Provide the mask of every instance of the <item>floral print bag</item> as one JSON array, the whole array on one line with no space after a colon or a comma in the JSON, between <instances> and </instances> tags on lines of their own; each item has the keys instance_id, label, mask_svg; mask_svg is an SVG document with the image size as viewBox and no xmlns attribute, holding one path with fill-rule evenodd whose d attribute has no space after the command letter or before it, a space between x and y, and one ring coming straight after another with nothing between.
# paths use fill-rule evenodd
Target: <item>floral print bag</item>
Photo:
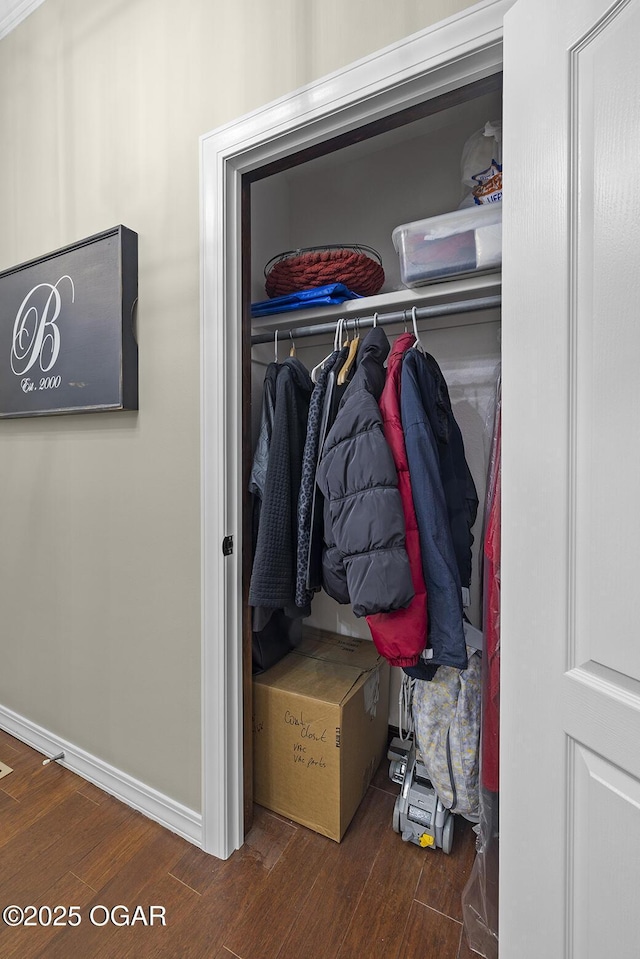
<instances>
[{"instance_id":1,"label":"floral print bag","mask_svg":"<svg viewBox=\"0 0 640 959\"><path fill-rule=\"evenodd\" d=\"M412 708L416 749L427 771L434 789L445 806L473 821L478 821L479 803L479 757L481 698L481 654L468 646L468 668L463 670L441 665L431 681L415 681Z\"/></svg>"}]
</instances>

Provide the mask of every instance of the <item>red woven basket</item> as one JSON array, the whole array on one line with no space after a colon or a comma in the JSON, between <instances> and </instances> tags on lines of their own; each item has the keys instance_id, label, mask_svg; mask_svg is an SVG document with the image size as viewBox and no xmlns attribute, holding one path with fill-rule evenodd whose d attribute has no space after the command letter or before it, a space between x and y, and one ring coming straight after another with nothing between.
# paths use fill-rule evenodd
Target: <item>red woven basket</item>
<instances>
[{"instance_id":1,"label":"red woven basket","mask_svg":"<svg viewBox=\"0 0 640 959\"><path fill-rule=\"evenodd\" d=\"M385 277L380 256L374 249L360 245L342 245L305 248L280 254L269 261L265 268L266 293L271 298L333 283L342 283L355 293L365 296L373 295L381 290Z\"/></svg>"}]
</instances>

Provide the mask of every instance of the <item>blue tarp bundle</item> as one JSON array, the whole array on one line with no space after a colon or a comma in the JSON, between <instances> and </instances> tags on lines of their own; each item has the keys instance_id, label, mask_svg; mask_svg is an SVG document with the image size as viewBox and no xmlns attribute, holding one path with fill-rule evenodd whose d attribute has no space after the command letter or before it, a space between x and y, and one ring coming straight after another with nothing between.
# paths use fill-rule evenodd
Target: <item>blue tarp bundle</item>
<instances>
[{"instance_id":1,"label":"blue tarp bundle","mask_svg":"<svg viewBox=\"0 0 640 959\"><path fill-rule=\"evenodd\" d=\"M359 294L354 293L341 283L336 283L304 290L252 304L251 309L252 316L257 317L271 314L296 310L314 306L335 305L350 299L361 298Z\"/></svg>"}]
</instances>

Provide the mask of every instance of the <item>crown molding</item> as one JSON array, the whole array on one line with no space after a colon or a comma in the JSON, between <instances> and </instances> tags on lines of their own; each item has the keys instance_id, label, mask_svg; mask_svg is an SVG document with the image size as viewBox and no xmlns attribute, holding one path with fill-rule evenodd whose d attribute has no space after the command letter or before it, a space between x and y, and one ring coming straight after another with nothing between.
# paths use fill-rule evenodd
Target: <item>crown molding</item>
<instances>
[{"instance_id":1,"label":"crown molding","mask_svg":"<svg viewBox=\"0 0 640 959\"><path fill-rule=\"evenodd\" d=\"M0 40L6 36L37 8L45 1L43 0L0 0Z\"/></svg>"}]
</instances>

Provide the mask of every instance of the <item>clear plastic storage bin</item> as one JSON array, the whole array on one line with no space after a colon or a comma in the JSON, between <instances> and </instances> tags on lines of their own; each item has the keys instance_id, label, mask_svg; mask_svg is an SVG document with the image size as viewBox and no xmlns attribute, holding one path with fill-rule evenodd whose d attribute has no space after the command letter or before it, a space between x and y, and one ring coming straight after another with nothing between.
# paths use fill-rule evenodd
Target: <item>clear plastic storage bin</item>
<instances>
[{"instance_id":1,"label":"clear plastic storage bin","mask_svg":"<svg viewBox=\"0 0 640 959\"><path fill-rule=\"evenodd\" d=\"M399 255L402 281L408 287L418 286L454 275L497 269L501 264L502 245L501 241L502 207L501 201L454 211L446 214L413 222L396 227L392 234L393 244Z\"/></svg>"}]
</instances>

